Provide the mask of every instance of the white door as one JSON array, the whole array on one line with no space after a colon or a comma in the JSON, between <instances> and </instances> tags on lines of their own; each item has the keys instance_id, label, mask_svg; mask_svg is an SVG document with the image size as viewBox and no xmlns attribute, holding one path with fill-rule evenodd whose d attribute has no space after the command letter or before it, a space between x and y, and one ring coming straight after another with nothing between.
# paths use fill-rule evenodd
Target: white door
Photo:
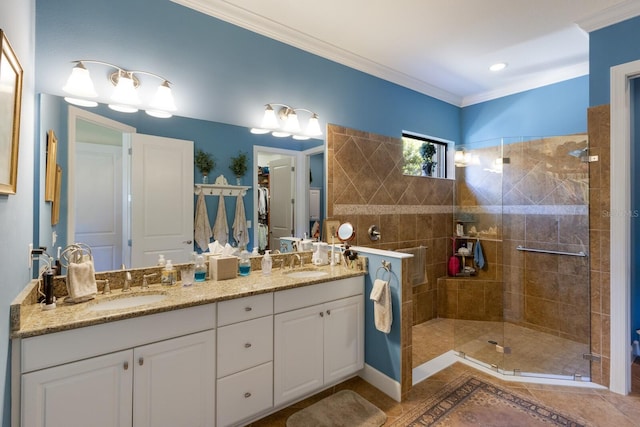
<instances>
[{"instance_id":1,"label":"white door","mask_svg":"<svg viewBox=\"0 0 640 427\"><path fill-rule=\"evenodd\" d=\"M215 331L210 330L140 347L134 350L134 360L135 368L133 408L134 420L133 425L139 427L214 426L215 390Z\"/></svg>"},{"instance_id":2,"label":"white door","mask_svg":"<svg viewBox=\"0 0 640 427\"><path fill-rule=\"evenodd\" d=\"M75 206L75 233L73 241L85 243L91 247L96 271L113 270L118 269L123 262L123 224L122 209L124 194L123 183L122 146L76 142L76 152L75 198L77 202Z\"/></svg>"},{"instance_id":3,"label":"white door","mask_svg":"<svg viewBox=\"0 0 640 427\"><path fill-rule=\"evenodd\" d=\"M293 166L293 158L287 156L280 159L269 161L270 176L269 180L270 192L270 210L269 214L270 226L270 233L269 246L272 250L276 249L280 249L280 237L292 236L294 232L294 218L293 214L294 206L293 202L295 190L295 184Z\"/></svg>"},{"instance_id":4,"label":"white door","mask_svg":"<svg viewBox=\"0 0 640 427\"><path fill-rule=\"evenodd\" d=\"M325 384L334 382L356 372L364 367L364 327L363 296L359 295L327 303L323 307L325 312L324 337L324 378Z\"/></svg>"},{"instance_id":5,"label":"white door","mask_svg":"<svg viewBox=\"0 0 640 427\"><path fill-rule=\"evenodd\" d=\"M166 259L170 259L175 263L187 262L189 255L193 250L194 210L193 175L193 142L140 134L132 134L131 203L131 263L134 268L156 264L159 254L164 254Z\"/></svg>"},{"instance_id":6,"label":"white door","mask_svg":"<svg viewBox=\"0 0 640 427\"><path fill-rule=\"evenodd\" d=\"M317 389L323 385L323 315L321 306L314 306L279 314L274 317L274 406L294 399Z\"/></svg>"},{"instance_id":7,"label":"white door","mask_svg":"<svg viewBox=\"0 0 640 427\"><path fill-rule=\"evenodd\" d=\"M131 351L120 352L32 372L22 376L22 427L120 427L131 426L132 414L132 394L133 368Z\"/></svg>"}]
</instances>

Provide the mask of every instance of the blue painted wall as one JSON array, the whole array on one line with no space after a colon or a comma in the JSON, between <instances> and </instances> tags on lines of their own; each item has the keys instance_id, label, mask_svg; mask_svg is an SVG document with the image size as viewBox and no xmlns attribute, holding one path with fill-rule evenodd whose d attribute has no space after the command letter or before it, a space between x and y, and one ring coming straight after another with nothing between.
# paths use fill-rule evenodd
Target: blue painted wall
<instances>
[{"instance_id":1,"label":"blue painted wall","mask_svg":"<svg viewBox=\"0 0 640 427\"><path fill-rule=\"evenodd\" d=\"M462 108L461 117L461 140L463 144L467 144L504 137L526 137L563 135L586 132L587 126L588 88L589 76L584 76L562 82Z\"/></svg>"},{"instance_id":2,"label":"blue painted wall","mask_svg":"<svg viewBox=\"0 0 640 427\"><path fill-rule=\"evenodd\" d=\"M614 25L590 33L590 106L596 106L610 103L610 67L640 59L640 44L636 43L640 36L640 17L636 17ZM640 172L638 167L640 160L640 151L636 148L640 137L640 117L638 103L640 97L638 93L640 85L635 81L633 99L634 107L634 124L632 133L631 190L631 242L637 242L640 238L640 219L634 213L640 211ZM631 249L631 296L631 340L638 339L635 330L640 328L640 252L633 243Z\"/></svg>"}]
</instances>

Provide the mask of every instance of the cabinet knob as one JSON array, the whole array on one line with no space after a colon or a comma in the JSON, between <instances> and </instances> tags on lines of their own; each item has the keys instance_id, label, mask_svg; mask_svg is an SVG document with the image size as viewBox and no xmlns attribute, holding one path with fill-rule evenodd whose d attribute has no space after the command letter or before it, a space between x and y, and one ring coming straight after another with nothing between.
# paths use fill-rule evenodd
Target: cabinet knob
<instances>
[{"instance_id":1,"label":"cabinet knob","mask_svg":"<svg viewBox=\"0 0 640 427\"><path fill-rule=\"evenodd\" d=\"M252 311L252 307L248 306L250 307L245 307L245 311L248 312Z\"/></svg>"},{"instance_id":2,"label":"cabinet knob","mask_svg":"<svg viewBox=\"0 0 640 427\"><path fill-rule=\"evenodd\" d=\"M123 365L123 367L125 371L128 370L129 366L128 361L125 361Z\"/></svg>"},{"instance_id":3,"label":"cabinet knob","mask_svg":"<svg viewBox=\"0 0 640 427\"><path fill-rule=\"evenodd\" d=\"M319 313L320 317L324 317L324 313L322 312Z\"/></svg>"},{"instance_id":4,"label":"cabinet knob","mask_svg":"<svg viewBox=\"0 0 640 427\"><path fill-rule=\"evenodd\" d=\"M250 392L246 392L244 395L245 398L247 398L251 397L251 393Z\"/></svg>"},{"instance_id":5,"label":"cabinet knob","mask_svg":"<svg viewBox=\"0 0 640 427\"><path fill-rule=\"evenodd\" d=\"M244 347L247 348L249 348L253 345L250 343L245 343Z\"/></svg>"},{"instance_id":6,"label":"cabinet knob","mask_svg":"<svg viewBox=\"0 0 640 427\"><path fill-rule=\"evenodd\" d=\"M138 361L138 362L141 367L144 363L144 361L143 357L140 357Z\"/></svg>"},{"instance_id":7,"label":"cabinet knob","mask_svg":"<svg viewBox=\"0 0 640 427\"><path fill-rule=\"evenodd\" d=\"M328 310L326 311L327 315L330 315L332 313L330 312L332 311Z\"/></svg>"}]
</instances>

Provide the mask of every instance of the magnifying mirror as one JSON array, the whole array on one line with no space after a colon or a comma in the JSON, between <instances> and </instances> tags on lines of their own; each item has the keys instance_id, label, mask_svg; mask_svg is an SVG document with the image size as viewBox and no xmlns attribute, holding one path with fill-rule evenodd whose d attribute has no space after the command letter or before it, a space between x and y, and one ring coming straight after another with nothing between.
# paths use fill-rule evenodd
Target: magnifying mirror
<instances>
[{"instance_id":1,"label":"magnifying mirror","mask_svg":"<svg viewBox=\"0 0 640 427\"><path fill-rule=\"evenodd\" d=\"M344 243L344 242L351 241L355 236L355 230L352 224L348 222L345 222L338 227L337 234L338 239Z\"/></svg>"}]
</instances>

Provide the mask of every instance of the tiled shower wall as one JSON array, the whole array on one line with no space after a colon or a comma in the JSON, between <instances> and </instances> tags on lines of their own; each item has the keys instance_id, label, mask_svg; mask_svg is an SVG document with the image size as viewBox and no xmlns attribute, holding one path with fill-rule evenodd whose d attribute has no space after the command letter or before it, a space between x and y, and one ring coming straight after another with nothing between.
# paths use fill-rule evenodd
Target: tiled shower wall
<instances>
[{"instance_id":1,"label":"tiled shower wall","mask_svg":"<svg viewBox=\"0 0 640 427\"><path fill-rule=\"evenodd\" d=\"M427 283L411 287L404 281L403 286L401 346L402 350L402 393L404 397L411 387L411 328L414 317L425 320L435 316L437 278L446 274L446 256L453 228L452 215L454 180L402 175L403 156L401 139L372 134L329 124L327 134L327 213L329 218L353 223L356 230L354 245L390 250L426 246ZM378 241L370 241L367 231L371 225L377 225L382 235Z\"/></svg>"},{"instance_id":2,"label":"tiled shower wall","mask_svg":"<svg viewBox=\"0 0 640 427\"><path fill-rule=\"evenodd\" d=\"M490 266L495 272L494 280L504 280L504 320L580 342L589 342L589 277L588 258L518 251L517 246L572 253L588 252L588 163L579 157L587 146L586 134L505 143L503 147L497 146L469 150L478 161L464 168L457 168L457 207L460 216L473 221L485 246L493 247L494 239L498 242L496 266ZM502 167L495 159L504 159Z\"/></svg>"}]
</instances>

